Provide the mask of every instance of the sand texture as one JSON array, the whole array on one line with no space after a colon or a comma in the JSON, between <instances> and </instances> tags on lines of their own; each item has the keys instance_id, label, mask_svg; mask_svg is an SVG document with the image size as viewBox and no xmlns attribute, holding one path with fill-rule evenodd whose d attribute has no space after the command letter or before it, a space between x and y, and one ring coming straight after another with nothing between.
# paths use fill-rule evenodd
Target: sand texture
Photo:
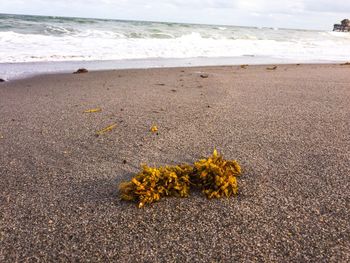
<instances>
[{"instance_id":1,"label":"sand texture","mask_svg":"<svg viewBox=\"0 0 350 263\"><path fill-rule=\"evenodd\" d=\"M268 71L265 66L249 66L129 70L41 76L29 79L0 83L0 262L216 262L348 262L350 256L350 67L337 65L282 65ZM245 171L239 179L240 196L221 200L208 200L200 193L195 192L188 199L168 198L140 210L134 204L118 200L117 186L119 182L130 179L143 163L155 165L190 163L204 156L210 155L215 147L228 159L237 159ZM114 128L96 137L96 132L112 124L117 124ZM150 132L151 125L158 125L158 134ZM100 108L102 112L82 113L86 110Z\"/></svg>"}]
</instances>

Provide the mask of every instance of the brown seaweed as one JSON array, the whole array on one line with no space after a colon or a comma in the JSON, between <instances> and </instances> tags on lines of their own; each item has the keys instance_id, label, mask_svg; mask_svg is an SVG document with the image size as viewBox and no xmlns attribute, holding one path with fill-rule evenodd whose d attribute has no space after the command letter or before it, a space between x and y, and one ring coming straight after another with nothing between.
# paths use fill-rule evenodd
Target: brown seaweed
<instances>
[{"instance_id":1,"label":"brown seaweed","mask_svg":"<svg viewBox=\"0 0 350 263\"><path fill-rule=\"evenodd\" d=\"M229 197L238 193L238 186L236 177L241 174L241 168L236 160L229 161L224 159L221 155L218 154L216 150L215 150L212 156L194 163L195 170L194 175L195 177L193 181L197 181L196 185L200 187L203 193L207 195L208 198L220 198L224 196Z\"/></svg>"},{"instance_id":2,"label":"brown seaweed","mask_svg":"<svg viewBox=\"0 0 350 263\"><path fill-rule=\"evenodd\" d=\"M156 168L144 165L141 172L139 173L128 182L121 183L119 187L121 198L124 200L137 201L139 208L143 207L145 204L149 204L158 201L161 197L168 196L175 196L186 197L189 195L190 183L189 179L193 169L192 167L188 165L168 166Z\"/></svg>"},{"instance_id":3,"label":"brown seaweed","mask_svg":"<svg viewBox=\"0 0 350 263\"><path fill-rule=\"evenodd\" d=\"M271 66L273 67L268 67L265 69L270 70L276 70L277 68L277 66Z\"/></svg>"},{"instance_id":4,"label":"brown seaweed","mask_svg":"<svg viewBox=\"0 0 350 263\"><path fill-rule=\"evenodd\" d=\"M88 73L88 70L84 68L80 68L76 71L72 73L75 74L79 74Z\"/></svg>"},{"instance_id":5,"label":"brown seaweed","mask_svg":"<svg viewBox=\"0 0 350 263\"><path fill-rule=\"evenodd\" d=\"M188 197L191 188L198 188L209 198L214 198L229 197L238 193L237 176L241 175L241 168L236 160L226 160L214 150L213 155L205 159L199 160L192 165L186 164L173 166L155 167L143 166L141 171L133 177L130 181L121 183L119 187L120 195L121 199L129 201L133 201L137 202L140 208L147 204L159 201L162 197L169 196Z\"/></svg>"}]
</instances>

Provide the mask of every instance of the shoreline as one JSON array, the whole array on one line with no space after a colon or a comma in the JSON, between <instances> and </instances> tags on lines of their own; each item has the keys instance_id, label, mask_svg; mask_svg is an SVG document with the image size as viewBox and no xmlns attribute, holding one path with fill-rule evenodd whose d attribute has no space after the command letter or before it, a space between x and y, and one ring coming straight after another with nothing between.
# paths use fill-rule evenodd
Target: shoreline
<instances>
[{"instance_id":1,"label":"shoreline","mask_svg":"<svg viewBox=\"0 0 350 263\"><path fill-rule=\"evenodd\" d=\"M0 260L4 262L36 260L46 262L61 261L126 262L297 262L320 261L348 262L350 258L349 186L350 182L350 113L349 66L317 64L307 65L278 65L276 69L267 69L268 65L243 68L237 66L130 69L111 71L94 71L84 74L60 74L44 75L0 84L0 231L1 235ZM189 198L167 198L139 210L135 204L119 200L118 184L138 172L142 163L154 166L191 163L212 153L215 147L227 159L237 159L244 172L238 179L239 195L228 199L208 200L200 193L193 193ZM96 132L112 124L116 124L114 129L96 138ZM102 108L99 113L83 113L92 108ZM158 134L149 131L154 124L158 127Z\"/></svg>"},{"instance_id":2,"label":"shoreline","mask_svg":"<svg viewBox=\"0 0 350 263\"><path fill-rule=\"evenodd\" d=\"M207 58L173 58L169 59L165 58L136 59L124 60L96 61L60 61L38 62L27 62L5 63L0 63L0 78L9 81L20 79L24 79L36 76L51 74L69 73L75 71L79 68L85 68L91 71L102 71L111 70L134 69L171 68L193 67L234 66L245 64L254 65L268 65L311 64L337 64L347 62L345 61L326 61L322 60L312 61L295 60L275 58L259 57L253 57L247 56L245 57L229 57Z\"/></svg>"}]
</instances>

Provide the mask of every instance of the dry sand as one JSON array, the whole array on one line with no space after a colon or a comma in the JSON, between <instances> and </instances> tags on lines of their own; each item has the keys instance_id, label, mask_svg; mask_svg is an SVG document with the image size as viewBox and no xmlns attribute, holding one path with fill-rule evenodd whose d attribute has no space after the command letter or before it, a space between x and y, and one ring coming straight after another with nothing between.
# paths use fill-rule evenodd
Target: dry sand
<instances>
[{"instance_id":1,"label":"dry sand","mask_svg":"<svg viewBox=\"0 0 350 263\"><path fill-rule=\"evenodd\" d=\"M350 258L350 67L337 65L281 65L275 70L267 70L266 66L186 68L129 70L43 76L0 84L0 262L24 261L33 262L71 261L153 262L347 262ZM168 198L143 209L137 209L134 204L118 200L117 184L139 170L140 163L159 165L192 162L211 153L215 146L226 158L237 159L244 169L244 175L239 179L240 193L238 197L220 200L208 200L199 192L186 199ZM99 137L94 132L114 123L118 124L115 129ZM81 112L101 106L103 112L86 114ZM159 135L152 134L149 130L154 123L159 127ZM201 73L209 74L209 78L200 78Z\"/></svg>"}]
</instances>

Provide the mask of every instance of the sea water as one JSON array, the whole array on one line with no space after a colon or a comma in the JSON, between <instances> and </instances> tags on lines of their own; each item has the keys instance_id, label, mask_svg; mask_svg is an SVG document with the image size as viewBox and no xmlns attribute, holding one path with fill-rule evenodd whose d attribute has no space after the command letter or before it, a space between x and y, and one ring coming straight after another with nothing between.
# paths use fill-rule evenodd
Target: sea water
<instances>
[{"instance_id":1,"label":"sea water","mask_svg":"<svg viewBox=\"0 0 350 263\"><path fill-rule=\"evenodd\" d=\"M350 33L290 29L208 25L131 21L77 18L12 15L0 14L0 74L8 76L25 71L35 71L69 69L81 65L89 65L94 69L158 66L175 66L256 63L322 62L331 62L346 61L350 59Z\"/></svg>"}]
</instances>

